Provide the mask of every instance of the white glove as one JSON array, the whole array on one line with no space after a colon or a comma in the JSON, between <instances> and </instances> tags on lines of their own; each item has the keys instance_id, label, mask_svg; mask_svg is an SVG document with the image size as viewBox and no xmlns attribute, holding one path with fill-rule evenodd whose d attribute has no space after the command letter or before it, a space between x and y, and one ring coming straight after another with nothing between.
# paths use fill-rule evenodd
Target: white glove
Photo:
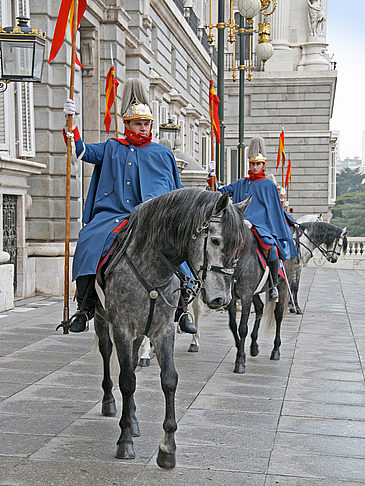
<instances>
[{"instance_id":1,"label":"white glove","mask_svg":"<svg viewBox=\"0 0 365 486\"><path fill-rule=\"evenodd\" d=\"M68 115L75 116L76 110L76 108L74 100L68 98L64 104L63 112L64 112L66 117L70 116Z\"/></svg>"}]
</instances>

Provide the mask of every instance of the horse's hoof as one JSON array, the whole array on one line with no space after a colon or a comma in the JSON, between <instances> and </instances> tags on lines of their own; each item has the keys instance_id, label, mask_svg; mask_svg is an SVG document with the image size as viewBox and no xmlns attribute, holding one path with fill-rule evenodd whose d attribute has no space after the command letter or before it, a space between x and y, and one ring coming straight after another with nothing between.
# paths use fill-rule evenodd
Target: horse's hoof
<instances>
[{"instance_id":1,"label":"horse's hoof","mask_svg":"<svg viewBox=\"0 0 365 486\"><path fill-rule=\"evenodd\" d=\"M271 360L280 360L280 352L276 350L273 350L270 357Z\"/></svg>"},{"instance_id":2,"label":"horse's hoof","mask_svg":"<svg viewBox=\"0 0 365 486\"><path fill-rule=\"evenodd\" d=\"M136 422L132 422L131 426L130 431L132 437L140 437L140 430L139 426L138 421L134 421Z\"/></svg>"},{"instance_id":3,"label":"horse's hoof","mask_svg":"<svg viewBox=\"0 0 365 486\"><path fill-rule=\"evenodd\" d=\"M157 463L159 467L166 469L172 469L174 468L176 464L176 460L175 453L169 454L171 453L166 453L161 450L161 448L159 448L157 459Z\"/></svg>"},{"instance_id":4,"label":"horse's hoof","mask_svg":"<svg viewBox=\"0 0 365 486\"><path fill-rule=\"evenodd\" d=\"M107 400L102 402L102 415L105 416L115 416L117 413L117 411L114 398Z\"/></svg>"},{"instance_id":5,"label":"horse's hoof","mask_svg":"<svg viewBox=\"0 0 365 486\"><path fill-rule=\"evenodd\" d=\"M150 358L140 358L139 362L139 366L142 367L146 367L150 366Z\"/></svg>"},{"instance_id":6,"label":"horse's hoof","mask_svg":"<svg viewBox=\"0 0 365 486\"><path fill-rule=\"evenodd\" d=\"M199 346L195 343L191 343L189 347L188 352L198 352L199 350Z\"/></svg>"},{"instance_id":7,"label":"horse's hoof","mask_svg":"<svg viewBox=\"0 0 365 486\"><path fill-rule=\"evenodd\" d=\"M234 373L239 374L244 374L245 372L245 365L240 364L236 364L234 369Z\"/></svg>"},{"instance_id":8,"label":"horse's hoof","mask_svg":"<svg viewBox=\"0 0 365 486\"><path fill-rule=\"evenodd\" d=\"M253 345L251 345L250 350L250 355L254 357L258 355L259 353L259 348L257 344Z\"/></svg>"},{"instance_id":9,"label":"horse's hoof","mask_svg":"<svg viewBox=\"0 0 365 486\"><path fill-rule=\"evenodd\" d=\"M135 454L133 446L133 443L127 443L123 443L117 444L117 450L115 456L116 458L126 460L135 459Z\"/></svg>"},{"instance_id":10,"label":"horse's hoof","mask_svg":"<svg viewBox=\"0 0 365 486\"><path fill-rule=\"evenodd\" d=\"M301 315L304 313L302 311L299 307L296 311L296 314Z\"/></svg>"},{"instance_id":11,"label":"horse's hoof","mask_svg":"<svg viewBox=\"0 0 365 486\"><path fill-rule=\"evenodd\" d=\"M289 310L290 313L297 313L296 309L292 307L290 307Z\"/></svg>"}]
</instances>

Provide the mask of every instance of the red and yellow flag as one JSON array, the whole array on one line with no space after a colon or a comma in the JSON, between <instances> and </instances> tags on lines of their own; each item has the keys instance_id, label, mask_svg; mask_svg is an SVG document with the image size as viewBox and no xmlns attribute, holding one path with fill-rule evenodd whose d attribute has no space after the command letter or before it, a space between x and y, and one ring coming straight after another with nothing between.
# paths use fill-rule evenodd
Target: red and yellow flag
<instances>
[{"instance_id":1,"label":"red and yellow flag","mask_svg":"<svg viewBox=\"0 0 365 486\"><path fill-rule=\"evenodd\" d=\"M287 171L285 181L285 187L287 187L291 179L291 161L289 158L288 163Z\"/></svg>"},{"instance_id":2,"label":"red and yellow flag","mask_svg":"<svg viewBox=\"0 0 365 486\"><path fill-rule=\"evenodd\" d=\"M55 58L59 51L64 41L65 36L67 27L68 19L70 19L71 37L72 39L73 26L74 0L62 0L57 20L52 43L49 57L48 61L49 63ZM79 0L78 5L77 28L78 29L82 18L86 9L87 5L87 0ZM76 54L76 62L79 66L83 67L78 58Z\"/></svg>"},{"instance_id":3,"label":"red and yellow flag","mask_svg":"<svg viewBox=\"0 0 365 486\"><path fill-rule=\"evenodd\" d=\"M285 164L285 160L284 141L284 130L282 130L279 139L279 146L278 150L277 161L276 170L277 170L280 164L281 159L282 159L283 167Z\"/></svg>"},{"instance_id":4,"label":"red and yellow flag","mask_svg":"<svg viewBox=\"0 0 365 486\"><path fill-rule=\"evenodd\" d=\"M114 66L111 66L108 72L106 79L105 91L106 97L106 103L105 112L104 125L105 123L107 133L109 133L110 126L111 122L111 115L110 110L115 100L115 96L117 88L119 84L115 76ZM115 84L115 89L114 87Z\"/></svg>"},{"instance_id":5,"label":"red and yellow flag","mask_svg":"<svg viewBox=\"0 0 365 486\"><path fill-rule=\"evenodd\" d=\"M215 90L213 85L213 81L211 79L210 83L209 96L209 114L213 128L217 143L220 144L221 140L220 125L219 120L218 109L220 100Z\"/></svg>"}]
</instances>

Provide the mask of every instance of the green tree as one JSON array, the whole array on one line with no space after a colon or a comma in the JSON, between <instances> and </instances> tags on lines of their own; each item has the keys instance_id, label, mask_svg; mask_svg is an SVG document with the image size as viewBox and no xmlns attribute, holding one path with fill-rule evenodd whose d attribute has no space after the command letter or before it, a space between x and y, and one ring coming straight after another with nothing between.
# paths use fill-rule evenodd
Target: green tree
<instances>
[{"instance_id":1,"label":"green tree","mask_svg":"<svg viewBox=\"0 0 365 486\"><path fill-rule=\"evenodd\" d=\"M342 228L346 226L348 230L348 236L365 236L365 191L361 192L348 192L337 197L335 206L332 210L333 217L330 222Z\"/></svg>"},{"instance_id":2,"label":"green tree","mask_svg":"<svg viewBox=\"0 0 365 486\"><path fill-rule=\"evenodd\" d=\"M365 192L365 174L362 174L359 168L352 169L350 168L344 168L336 177L336 192L337 196L350 192Z\"/></svg>"}]
</instances>

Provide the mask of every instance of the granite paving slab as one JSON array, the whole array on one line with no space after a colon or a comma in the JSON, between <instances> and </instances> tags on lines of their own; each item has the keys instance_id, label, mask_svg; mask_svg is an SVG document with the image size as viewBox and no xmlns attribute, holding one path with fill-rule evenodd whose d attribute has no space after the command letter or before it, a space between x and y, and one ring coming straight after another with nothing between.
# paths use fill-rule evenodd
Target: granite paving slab
<instances>
[{"instance_id":1,"label":"granite paving slab","mask_svg":"<svg viewBox=\"0 0 365 486\"><path fill-rule=\"evenodd\" d=\"M62 316L62 299L45 299L40 296L17 303L18 311L0 314L0 393L0 486L102 486L106 485L141 486L197 485L238 486L351 486L365 483L365 407L364 399L365 329L361 307L352 303L353 295L365 297L364 272L336 270L335 264L331 269L307 268L303 270L299 299L304 310L304 315L286 314L282 328L281 360L269 360L273 344L273 333L260 328L259 341L260 354L256 357L249 356L250 337L246 342L246 374L233 374L236 352L233 337L228 327L228 313L222 311L205 313L200 322L200 349L198 353L187 353L192 336L181 334L176 335L175 362L180 377L176 395L177 443L177 465L175 470L163 471L156 464L157 448L163 436L164 398L161 389L158 362L153 354L149 368L137 368L136 402L141 436L134 439L136 459L132 461L117 460L114 456L118 437L121 401L116 370L113 371L114 391L118 412L114 418L101 416L102 381L102 362L98 352L93 352L94 335L92 322L88 333L63 335L54 331ZM252 330L253 318L251 314L249 325Z\"/></svg>"}]
</instances>

